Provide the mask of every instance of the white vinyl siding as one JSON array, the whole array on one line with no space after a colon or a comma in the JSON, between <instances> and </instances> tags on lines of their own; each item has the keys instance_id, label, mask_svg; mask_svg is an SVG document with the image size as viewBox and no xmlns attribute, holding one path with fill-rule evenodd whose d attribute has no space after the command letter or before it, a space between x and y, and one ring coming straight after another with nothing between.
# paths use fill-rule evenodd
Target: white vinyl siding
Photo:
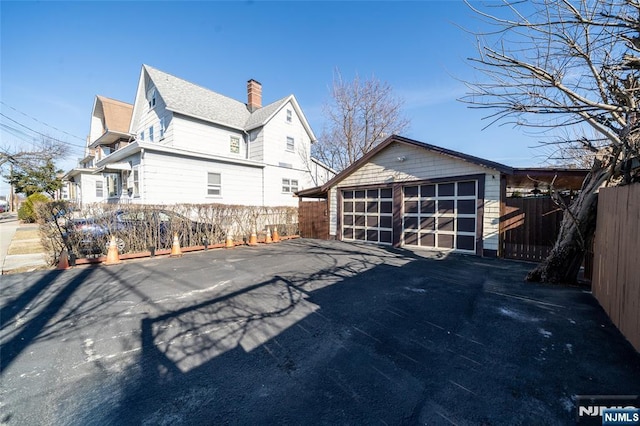
<instances>
[{"instance_id":1,"label":"white vinyl siding","mask_svg":"<svg viewBox=\"0 0 640 426\"><path fill-rule=\"evenodd\" d=\"M240 157L244 158L246 154L244 140L242 131L230 131L230 129L211 123L177 114L174 114L172 123L173 127L173 141L172 145L177 148L184 149L189 151L221 156L230 156L230 137L237 137L239 141L239 150L238 154L234 154L234 158Z\"/></svg>"}]
</instances>

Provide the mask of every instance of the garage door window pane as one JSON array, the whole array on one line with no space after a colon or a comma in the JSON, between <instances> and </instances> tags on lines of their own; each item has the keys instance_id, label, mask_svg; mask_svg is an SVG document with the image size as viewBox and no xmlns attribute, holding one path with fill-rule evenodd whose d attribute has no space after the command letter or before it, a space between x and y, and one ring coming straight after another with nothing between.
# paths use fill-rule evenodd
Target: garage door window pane
<instances>
[{"instance_id":1,"label":"garage door window pane","mask_svg":"<svg viewBox=\"0 0 640 426\"><path fill-rule=\"evenodd\" d=\"M405 221L404 225L405 229L418 229L418 219L414 217L408 217L404 219L406 220Z\"/></svg>"},{"instance_id":2,"label":"garage door window pane","mask_svg":"<svg viewBox=\"0 0 640 426\"><path fill-rule=\"evenodd\" d=\"M417 197L418 195L418 186L411 186L409 187L405 187L404 189L405 197Z\"/></svg>"},{"instance_id":3,"label":"garage door window pane","mask_svg":"<svg viewBox=\"0 0 640 426\"><path fill-rule=\"evenodd\" d=\"M421 196L424 197L435 197L435 185L423 185L421 188Z\"/></svg>"},{"instance_id":4,"label":"garage door window pane","mask_svg":"<svg viewBox=\"0 0 640 426\"><path fill-rule=\"evenodd\" d=\"M353 216L351 215L344 215L343 218L344 225L350 226L354 224Z\"/></svg>"},{"instance_id":5,"label":"garage door window pane","mask_svg":"<svg viewBox=\"0 0 640 426\"><path fill-rule=\"evenodd\" d=\"M435 247L435 234L422 233L420 239L420 244L421 246L430 247Z\"/></svg>"},{"instance_id":6,"label":"garage door window pane","mask_svg":"<svg viewBox=\"0 0 640 426\"><path fill-rule=\"evenodd\" d=\"M457 238L457 249L464 250L473 250L475 249L474 244L475 237L471 236L462 236L458 235Z\"/></svg>"},{"instance_id":7,"label":"garage door window pane","mask_svg":"<svg viewBox=\"0 0 640 426\"><path fill-rule=\"evenodd\" d=\"M466 182L459 182L458 185L458 196L472 196L476 195L476 182L474 181L470 181Z\"/></svg>"},{"instance_id":8,"label":"garage door window pane","mask_svg":"<svg viewBox=\"0 0 640 426\"><path fill-rule=\"evenodd\" d=\"M475 218L458 218L457 221L457 230L460 232L475 232L475 222L476 222Z\"/></svg>"},{"instance_id":9,"label":"garage door window pane","mask_svg":"<svg viewBox=\"0 0 640 426\"><path fill-rule=\"evenodd\" d=\"M343 198L346 199L352 199L353 197L353 191L343 191Z\"/></svg>"},{"instance_id":10,"label":"garage door window pane","mask_svg":"<svg viewBox=\"0 0 640 426\"><path fill-rule=\"evenodd\" d=\"M420 210L422 214L435 214L436 204L435 200L422 200Z\"/></svg>"},{"instance_id":11,"label":"garage door window pane","mask_svg":"<svg viewBox=\"0 0 640 426\"><path fill-rule=\"evenodd\" d=\"M367 197L370 198L378 198L378 190L368 190L367 193Z\"/></svg>"},{"instance_id":12,"label":"garage door window pane","mask_svg":"<svg viewBox=\"0 0 640 426\"><path fill-rule=\"evenodd\" d=\"M421 220L420 229L423 230L435 230L435 218L433 217L423 217Z\"/></svg>"},{"instance_id":13,"label":"garage door window pane","mask_svg":"<svg viewBox=\"0 0 640 426\"><path fill-rule=\"evenodd\" d=\"M453 196L454 194L455 185L452 183L449 183L445 184L439 184L438 187L438 195L439 197L446 196Z\"/></svg>"},{"instance_id":14,"label":"garage door window pane","mask_svg":"<svg viewBox=\"0 0 640 426\"><path fill-rule=\"evenodd\" d=\"M356 240L360 240L364 241L365 239L365 230L363 229L356 229L354 230L355 238Z\"/></svg>"},{"instance_id":15,"label":"garage door window pane","mask_svg":"<svg viewBox=\"0 0 640 426\"><path fill-rule=\"evenodd\" d=\"M454 218L446 217L439 217L438 220L438 230L445 231L453 231L454 229Z\"/></svg>"},{"instance_id":16,"label":"garage door window pane","mask_svg":"<svg viewBox=\"0 0 640 426\"><path fill-rule=\"evenodd\" d=\"M458 200L458 214L475 214L476 210L476 200Z\"/></svg>"},{"instance_id":17,"label":"garage door window pane","mask_svg":"<svg viewBox=\"0 0 640 426\"><path fill-rule=\"evenodd\" d=\"M386 188L384 189L380 189L380 198L392 198L392 189L390 188Z\"/></svg>"},{"instance_id":18,"label":"garage door window pane","mask_svg":"<svg viewBox=\"0 0 640 426\"><path fill-rule=\"evenodd\" d=\"M391 231L380 231L380 242L383 243L392 243L392 235Z\"/></svg>"},{"instance_id":19,"label":"garage door window pane","mask_svg":"<svg viewBox=\"0 0 640 426\"><path fill-rule=\"evenodd\" d=\"M390 201L384 201L380 203L380 213L392 213L392 207L393 203Z\"/></svg>"},{"instance_id":20,"label":"garage door window pane","mask_svg":"<svg viewBox=\"0 0 640 426\"><path fill-rule=\"evenodd\" d=\"M443 248L451 249L454 248L453 241L454 243L454 236L452 235L447 235L439 234L438 237L438 247Z\"/></svg>"},{"instance_id":21,"label":"garage door window pane","mask_svg":"<svg viewBox=\"0 0 640 426\"><path fill-rule=\"evenodd\" d=\"M355 225L364 227L365 225L365 216L359 215L357 216L355 216Z\"/></svg>"},{"instance_id":22,"label":"garage door window pane","mask_svg":"<svg viewBox=\"0 0 640 426\"><path fill-rule=\"evenodd\" d=\"M353 202L349 202L351 201L347 202L344 202L343 207L344 212L353 212Z\"/></svg>"},{"instance_id":23,"label":"garage door window pane","mask_svg":"<svg viewBox=\"0 0 640 426\"><path fill-rule=\"evenodd\" d=\"M364 199L366 194L366 191L355 191L355 198L358 199Z\"/></svg>"},{"instance_id":24,"label":"garage door window pane","mask_svg":"<svg viewBox=\"0 0 640 426\"><path fill-rule=\"evenodd\" d=\"M343 238L346 239L353 239L354 235L353 230L353 228L349 228L345 227L343 230Z\"/></svg>"},{"instance_id":25,"label":"garage door window pane","mask_svg":"<svg viewBox=\"0 0 640 426\"><path fill-rule=\"evenodd\" d=\"M367 212L370 213L378 213L378 202L373 201L369 201L368 203L367 201Z\"/></svg>"},{"instance_id":26,"label":"garage door window pane","mask_svg":"<svg viewBox=\"0 0 640 426\"><path fill-rule=\"evenodd\" d=\"M378 240L378 231L376 230L367 230L367 241L372 241L377 242Z\"/></svg>"},{"instance_id":27,"label":"garage door window pane","mask_svg":"<svg viewBox=\"0 0 640 426\"><path fill-rule=\"evenodd\" d=\"M365 211L365 202L355 202L355 212L362 213L366 212Z\"/></svg>"},{"instance_id":28,"label":"garage door window pane","mask_svg":"<svg viewBox=\"0 0 640 426\"><path fill-rule=\"evenodd\" d=\"M408 245L418 245L418 233L414 232L405 232L404 235L404 243Z\"/></svg>"},{"instance_id":29,"label":"garage door window pane","mask_svg":"<svg viewBox=\"0 0 640 426\"><path fill-rule=\"evenodd\" d=\"M367 223L367 227L378 227L378 216L367 216L366 223Z\"/></svg>"},{"instance_id":30,"label":"garage door window pane","mask_svg":"<svg viewBox=\"0 0 640 426\"><path fill-rule=\"evenodd\" d=\"M383 228L392 228L392 217L390 216L381 216L380 219L380 227Z\"/></svg>"},{"instance_id":31,"label":"garage door window pane","mask_svg":"<svg viewBox=\"0 0 640 426\"><path fill-rule=\"evenodd\" d=\"M450 214L454 212L454 200L439 200L438 203L438 212L441 214Z\"/></svg>"},{"instance_id":32,"label":"garage door window pane","mask_svg":"<svg viewBox=\"0 0 640 426\"><path fill-rule=\"evenodd\" d=\"M405 201L404 206L404 210L405 214L417 214L418 212L418 201Z\"/></svg>"}]
</instances>

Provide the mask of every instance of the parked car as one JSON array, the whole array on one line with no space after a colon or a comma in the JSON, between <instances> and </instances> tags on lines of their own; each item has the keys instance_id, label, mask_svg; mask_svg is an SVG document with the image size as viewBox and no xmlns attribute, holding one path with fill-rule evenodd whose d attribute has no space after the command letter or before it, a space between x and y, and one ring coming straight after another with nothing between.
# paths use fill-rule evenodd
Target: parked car
<instances>
[{"instance_id":1,"label":"parked car","mask_svg":"<svg viewBox=\"0 0 640 426\"><path fill-rule=\"evenodd\" d=\"M180 214L166 210L154 208L118 210L95 217L73 219L67 228L67 233L66 237L72 245L76 244L81 255L106 253L112 236L115 237L118 251L122 253L129 250L132 242L142 246L136 248L143 250L169 248L173 242L173 232L178 232L181 246L207 243L208 238L221 235L220 230L216 225L194 221Z\"/></svg>"}]
</instances>

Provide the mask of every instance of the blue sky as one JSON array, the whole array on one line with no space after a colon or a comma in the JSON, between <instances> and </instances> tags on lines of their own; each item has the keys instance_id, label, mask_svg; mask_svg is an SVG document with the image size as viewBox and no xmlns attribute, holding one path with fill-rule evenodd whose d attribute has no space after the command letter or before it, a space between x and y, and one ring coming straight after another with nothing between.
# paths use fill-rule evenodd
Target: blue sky
<instances>
[{"instance_id":1,"label":"blue sky","mask_svg":"<svg viewBox=\"0 0 640 426\"><path fill-rule=\"evenodd\" d=\"M317 136L321 134L324 123L321 106L328 100L334 70L339 69L344 79L375 77L390 84L395 94L405 99L404 113L412 123L404 136L514 166L535 166L544 163L544 152L533 148L539 139L509 125L491 127L485 131L487 111L474 110L457 100L465 93L464 80L474 79L471 65L466 59L475 54L473 37L458 27L480 30L483 25L461 1L420 1L404 2L334 1L312 2L303 1L165 2L21 2L1 1L0 6L0 94L2 114L32 129L69 143L72 150L69 158L59 164L62 169L71 169L83 154L81 146L89 130L90 116L95 94L133 102L141 65L146 64L238 100L246 101L246 80L254 78L263 84L263 105L292 93L298 100ZM27 145L33 133L3 116L2 145ZM6 131L6 125L23 130L27 135ZM0 196L8 193L8 184L0 184Z\"/></svg>"}]
</instances>

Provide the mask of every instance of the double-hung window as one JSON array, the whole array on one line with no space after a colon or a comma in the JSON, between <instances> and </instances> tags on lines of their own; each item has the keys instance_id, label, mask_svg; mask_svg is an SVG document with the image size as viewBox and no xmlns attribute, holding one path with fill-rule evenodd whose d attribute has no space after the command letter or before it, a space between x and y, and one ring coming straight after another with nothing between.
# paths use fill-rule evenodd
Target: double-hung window
<instances>
[{"instance_id":1,"label":"double-hung window","mask_svg":"<svg viewBox=\"0 0 640 426\"><path fill-rule=\"evenodd\" d=\"M148 130L149 137L149 141L152 142L154 142L154 130L153 126L150 126Z\"/></svg>"},{"instance_id":2,"label":"double-hung window","mask_svg":"<svg viewBox=\"0 0 640 426\"><path fill-rule=\"evenodd\" d=\"M207 196L214 197L221 197L221 173L213 173L209 172L207 175Z\"/></svg>"},{"instance_id":3,"label":"double-hung window","mask_svg":"<svg viewBox=\"0 0 640 426\"><path fill-rule=\"evenodd\" d=\"M283 178L282 181L282 192L285 193L293 193L298 191L298 180L293 179Z\"/></svg>"},{"instance_id":4,"label":"double-hung window","mask_svg":"<svg viewBox=\"0 0 640 426\"><path fill-rule=\"evenodd\" d=\"M140 133L140 140L143 141L145 140L145 133L143 129Z\"/></svg>"},{"instance_id":5,"label":"double-hung window","mask_svg":"<svg viewBox=\"0 0 640 426\"><path fill-rule=\"evenodd\" d=\"M95 182L96 186L96 198L102 198L104 197L103 188L103 181L101 180L99 180Z\"/></svg>"},{"instance_id":6,"label":"double-hung window","mask_svg":"<svg viewBox=\"0 0 640 426\"><path fill-rule=\"evenodd\" d=\"M240 152L240 141L239 137L234 136L230 136L230 152L234 154L239 154Z\"/></svg>"},{"instance_id":7,"label":"double-hung window","mask_svg":"<svg viewBox=\"0 0 640 426\"><path fill-rule=\"evenodd\" d=\"M151 88L147 93L147 97L149 109L153 109L155 107L156 103L156 92L155 88Z\"/></svg>"},{"instance_id":8,"label":"double-hung window","mask_svg":"<svg viewBox=\"0 0 640 426\"><path fill-rule=\"evenodd\" d=\"M286 111L286 121L287 123L291 123L292 121L292 111L288 109Z\"/></svg>"},{"instance_id":9,"label":"double-hung window","mask_svg":"<svg viewBox=\"0 0 640 426\"><path fill-rule=\"evenodd\" d=\"M287 137L286 140L286 150L289 151L294 151L295 147L295 142L293 137Z\"/></svg>"},{"instance_id":10,"label":"double-hung window","mask_svg":"<svg viewBox=\"0 0 640 426\"><path fill-rule=\"evenodd\" d=\"M140 196L139 187L139 166L135 166L132 170L133 191L133 195L134 197L138 197Z\"/></svg>"}]
</instances>

